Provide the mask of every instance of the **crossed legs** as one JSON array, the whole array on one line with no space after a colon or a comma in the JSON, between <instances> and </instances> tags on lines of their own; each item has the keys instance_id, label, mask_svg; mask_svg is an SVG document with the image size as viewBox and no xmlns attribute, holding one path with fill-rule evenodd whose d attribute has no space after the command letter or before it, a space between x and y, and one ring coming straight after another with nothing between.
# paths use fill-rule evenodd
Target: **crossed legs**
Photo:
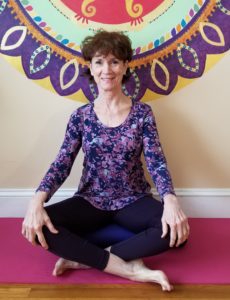
<instances>
[{"instance_id":1,"label":"crossed legs","mask_svg":"<svg viewBox=\"0 0 230 300\"><path fill-rule=\"evenodd\" d=\"M74 197L53 205L45 207L55 227L58 229L59 233L55 235L49 232L47 228L43 230L49 246L49 250L61 257L55 266L53 274L58 275L68 268L80 268L93 267L104 271L113 274L136 281L149 282L156 282L161 284L163 290L171 290L171 287L166 276L163 272L150 270L143 263L140 258L157 254L169 249L169 239L161 239L162 230L160 221L163 209L161 203L151 197L142 198L118 211L112 212L106 212L97 209L83 199L78 197ZM114 222L134 232L134 236L126 240L111 246L111 249L103 249L85 239L84 236L88 232L107 225Z\"/></svg>"}]
</instances>

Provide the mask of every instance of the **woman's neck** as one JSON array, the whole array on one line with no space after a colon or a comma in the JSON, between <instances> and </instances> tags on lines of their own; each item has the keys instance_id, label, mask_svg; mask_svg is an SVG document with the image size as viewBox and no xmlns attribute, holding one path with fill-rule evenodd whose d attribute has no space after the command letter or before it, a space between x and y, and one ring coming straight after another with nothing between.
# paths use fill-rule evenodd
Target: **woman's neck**
<instances>
[{"instance_id":1,"label":"woman's neck","mask_svg":"<svg viewBox=\"0 0 230 300\"><path fill-rule=\"evenodd\" d=\"M130 98L124 95L122 91L122 89L120 92L108 91L99 92L99 94L95 101L95 104L98 105L104 105L108 108L112 109L117 108L122 105L130 103Z\"/></svg>"}]
</instances>

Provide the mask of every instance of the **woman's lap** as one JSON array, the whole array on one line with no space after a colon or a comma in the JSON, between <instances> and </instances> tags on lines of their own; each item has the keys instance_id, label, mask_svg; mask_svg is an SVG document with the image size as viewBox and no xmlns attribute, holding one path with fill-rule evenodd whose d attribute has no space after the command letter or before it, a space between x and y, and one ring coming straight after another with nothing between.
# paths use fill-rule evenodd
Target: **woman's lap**
<instances>
[{"instance_id":1,"label":"woman's lap","mask_svg":"<svg viewBox=\"0 0 230 300\"><path fill-rule=\"evenodd\" d=\"M102 227L108 225L111 221L110 222L111 217L111 213L100 210L92 206L89 202L82 198L74 196L70 198L54 204L45 207L46 210L51 220L54 224L61 225L67 228L72 231L84 234Z\"/></svg>"},{"instance_id":2,"label":"woman's lap","mask_svg":"<svg viewBox=\"0 0 230 300\"><path fill-rule=\"evenodd\" d=\"M73 197L60 202L45 207L46 210L52 222L57 225L61 225L80 233L87 233L104 227L110 224L117 224L122 227L135 233L140 232L150 227L161 227L161 218L163 211L163 207L162 203L158 201L151 196L147 196L142 198L141 198L121 209L116 211L106 211L98 209L91 205L89 202L82 198L78 197Z\"/></svg>"},{"instance_id":3,"label":"woman's lap","mask_svg":"<svg viewBox=\"0 0 230 300\"><path fill-rule=\"evenodd\" d=\"M54 226L58 230L58 234L51 233L48 228L44 227L43 231L49 247L49 251L61 257L81 263L102 270L106 267L109 257L109 253L102 248L101 248L84 238L85 234L94 228L102 226L108 223L108 215L104 216L103 212L95 209L88 202L81 198L73 197L45 207L46 210Z\"/></svg>"},{"instance_id":4,"label":"woman's lap","mask_svg":"<svg viewBox=\"0 0 230 300\"><path fill-rule=\"evenodd\" d=\"M69 235L69 248L73 248L74 240L74 235L76 235L76 244L81 242L81 252L73 259L76 252L66 250L66 259L70 254L72 260L78 261L80 257L84 256L84 252L88 252L88 261L90 256L90 249L94 249L92 243L88 240L85 248L83 241L87 233L103 228L110 224L118 224L120 227L133 232L133 236L112 246L111 252L126 260L130 260L142 257L158 254L169 249L169 236L165 239L161 238L162 231L161 220L163 209L162 203L148 195L121 209L116 211L106 211L100 210L94 207L87 201L79 197L74 197L55 204L50 205L45 208L54 226L63 229L59 238L55 237L46 230L43 232L48 239L52 239L52 244L53 252L58 255L61 249L60 255L64 256L65 250L61 244L61 239L65 240L65 236ZM98 253L98 257L102 257L103 263L97 267L100 269L105 265L106 258L103 248L101 254L99 248L94 250ZM58 250L55 249L55 240L58 241ZM74 245L74 248L78 249L77 245ZM95 260L94 266L98 265ZM84 261L85 265L88 262Z\"/></svg>"},{"instance_id":5,"label":"woman's lap","mask_svg":"<svg viewBox=\"0 0 230 300\"><path fill-rule=\"evenodd\" d=\"M133 232L138 233L150 227L161 228L161 219L163 211L163 206L161 202L155 199L151 196L146 196L141 198L137 200L131 204L118 211L117 212L114 217L114 222L120 225Z\"/></svg>"},{"instance_id":6,"label":"woman's lap","mask_svg":"<svg viewBox=\"0 0 230 300\"><path fill-rule=\"evenodd\" d=\"M169 250L169 234L165 239L161 239L162 231L161 219L163 211L163 204L151 196L147 196L138 200L117 213L115 219L118 224L136 233L134 235L126 240L117 243L111 247L111 252L124 259L125 260L131 260L144 257L155 255L163 252Z\"/></svg>"}]
</instances>

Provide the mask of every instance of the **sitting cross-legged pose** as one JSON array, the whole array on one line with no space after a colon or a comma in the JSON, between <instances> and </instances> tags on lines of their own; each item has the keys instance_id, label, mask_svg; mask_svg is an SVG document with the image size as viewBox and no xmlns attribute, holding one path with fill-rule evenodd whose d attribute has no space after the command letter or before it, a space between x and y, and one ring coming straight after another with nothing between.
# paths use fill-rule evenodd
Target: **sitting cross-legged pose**
<instances>
[{"instance_id":1,"label":"sitting cross-legged pose","mask_svg":"<svg viewBox=\"0 0 230 300\"><path fill-rule=\"evenodd\" d=\"M87 74L90 82L97 86L98 95L94 102L86 104L75 110L72 114L68 123L63 143L57 156L44 177L29 205L22 227L22 234L33 244L38 244L60 257L53 270L53 276L61 275L65 270L91 267L132 280L142 282L152 282L160 284L164 291L171 291L172 287L167 277L163 271L150 269L143 264L142 258L155 255L175 247L184 245L189 235L189 226L187 218L181 208L175 193L166 161L160 142L153 113L151 107L147 104L135 101L123 93L122 84L129 79L130 71L128 65L132 58L132 50L131 43L128 37L122 33L116 32L99 31L95 34L86 38L82 44L82 54L84 59L90 63ZM67 178L80 148L84 151L84 158L82 176L77 190L73 197L51 205L44 205ZM130 237L104 247L89 239L87 234L105 227L110 224L116 224L133 233ZM151 187L145 178L141 160L141 153L143 152L148 170L160 196L162 201L154 199L151 193Z\"/></svg>"}]
</instances>

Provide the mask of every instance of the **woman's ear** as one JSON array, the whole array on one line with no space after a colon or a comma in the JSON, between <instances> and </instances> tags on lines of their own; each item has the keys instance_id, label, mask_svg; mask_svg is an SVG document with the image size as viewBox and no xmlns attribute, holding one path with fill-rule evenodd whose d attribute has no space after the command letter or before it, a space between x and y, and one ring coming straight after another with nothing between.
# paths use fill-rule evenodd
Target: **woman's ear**
<instances>
[{"instance_id":1,"label":"woman's ear","mask_svg":"<svg viewBox=\"0 0 230 300\"><path fill-rule=\"evenodd\" d=\"M129 66L128 65L128 64L129 63L127 59L124 64L125 67L124 76L127 72L127 70Z\"/></svg>"},{"instance_id":2,"label":"woman's ear","mask_svg":"<svg viewBox=\"0 0 230 300\"><path fill-rule=\"evenodd\" d=\"M90 73L93 77L92 65L90 61L89 68Z\"/></svg>"}]
</instances>

